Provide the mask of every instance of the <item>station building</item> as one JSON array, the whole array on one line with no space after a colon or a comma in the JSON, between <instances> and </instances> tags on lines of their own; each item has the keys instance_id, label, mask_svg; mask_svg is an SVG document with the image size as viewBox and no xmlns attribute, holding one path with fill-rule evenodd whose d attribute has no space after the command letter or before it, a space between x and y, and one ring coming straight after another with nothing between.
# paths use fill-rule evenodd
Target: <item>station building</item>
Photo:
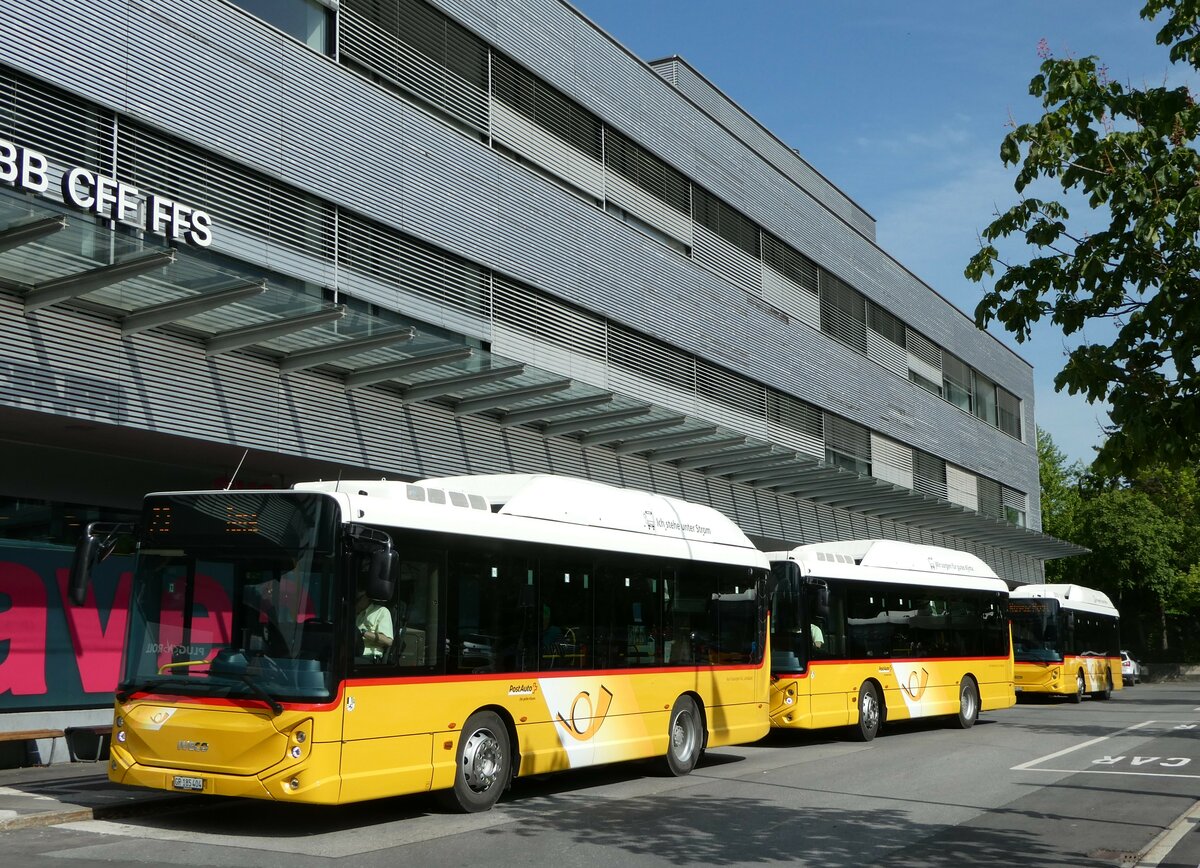
<instances>
[{"instance_id":1,"label":"station building","mask_svg":"<svg viewBox=\"0 0 1200 868\"><path fill-rule=\"evenodd\" d=\"M405 479L497 472L560 473L682 497L719 508L765 547L871 537L937 544L977 554L1013 585L1043 581L1043 562L1079 550L1041 533L1032 368L876 244L874 218L680 57L644 62L562 0L10 0L0 12L0 680L0 731L47 720L104 719L116 679L129 585L120 557L85 608L63 605L69 550L87 521L133 519L146 491L225 487L285 487L299 480L377 477Z\"/></svg>"}]
</instances>

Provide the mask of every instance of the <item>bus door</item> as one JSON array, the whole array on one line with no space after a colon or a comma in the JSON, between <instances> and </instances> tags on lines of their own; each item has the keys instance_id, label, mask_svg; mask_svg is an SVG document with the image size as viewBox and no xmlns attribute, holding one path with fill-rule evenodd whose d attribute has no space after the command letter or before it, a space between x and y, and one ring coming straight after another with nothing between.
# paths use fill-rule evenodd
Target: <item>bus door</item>
<instances>
[{"instance_id":1,"label":"bus door","mask_svg":"<svg viewBox=\"0 0 1200 868\"><path fill-rule=\"evenodd\" d=\"M845 725L848 721L847 691L853 689L847 684L843 671L846 667L833 662L846 660L845 598L841 589L824 580L809 578L803 586L802 603L808 659L808 687L812 724L815 728Z\"/></svg>"},{"instance_id":2,"label":"bus door","mask_svg":"<svg viewBox=\"0 0 1200 868\"><path fill-rule=\"evenodd\" d=\"M344 800L380 797L429 787L431 776L432 737L427 704L414 700L416 688L404 686L404 676L429 676L438 660L437 626L439 622L438 604L444 557L438 550L422 551L403 545L392 560L386 581L369 579L370 553L351 553L349 560L347 631L351 652L351 671L343 705L343 734L342 767Z\"/></svg>"},{"instance_id":3,"label":"bus door","mask_svg":"<svg viewBox=\"0 0 1200 868\"><path fill-rule=\"evenodd\" d=\"M772 715L785 714L788 726L807 726L810 713L808 668L807 623L803 601L803 580L795 563L789 560L772 563L772 579L770 627L772 689Z\"/></svg>"}]
</instances>

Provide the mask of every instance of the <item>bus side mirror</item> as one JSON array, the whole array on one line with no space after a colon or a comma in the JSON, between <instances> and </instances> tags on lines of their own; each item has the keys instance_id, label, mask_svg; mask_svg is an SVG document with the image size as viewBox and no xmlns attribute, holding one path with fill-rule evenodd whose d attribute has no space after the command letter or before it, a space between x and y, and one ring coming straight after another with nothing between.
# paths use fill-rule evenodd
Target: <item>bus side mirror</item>
<instances>
[{"instance_id":1,"label":"bus side mirror","mask_svg":"<svg viewBox=\"0 0 1200 868\"><path fill-rule=\"evenodd\" d=\"M386 601L392 598L395 590L393 576L395 566L398 560L398 553L389 546L385 548L379 548L369 553L369 564L365 590L368 598L375 601Z\"/></svg>"},{"instance_id":2,"label":"bus side mirror","mask_svg":"<svg viewBox=\"0 0 1200 868\"><path fill-rule=\"evenodd\" d=\"M86 599L87 588L90 583L90 573L95 564L99 562L100 544L99 539L91 534L90 525L88 531L77 541L69 574L68 595L70 602L77 606L83 605Z\"/></svg>"},{"instance_id":3,"label":"bus side mirror","mask_svg":"<svg viewBox=\"0 0 1200 868\"><path fill-rule=\"evenodd\" d=\"M107 522L93 522L88 524L83 535L76 545L69 574L68 589L68 597L71 603L77 606L84 604L92 570L98 564L107 558L116 548L122 533L127 533L133 529L130 525Z\"/></svg>"},{"instance_id":4,"label":"bus side mirror","mask_svg":"<svg viewBox=\"0 0 1200 868\"><path fill-rule=\"evenodd\" d=\"M830 596L828 586L823 584L818 587L816 599L816 610L818 615L822 617L828 617L830 608Z\"/></svg>"}]
</instances>

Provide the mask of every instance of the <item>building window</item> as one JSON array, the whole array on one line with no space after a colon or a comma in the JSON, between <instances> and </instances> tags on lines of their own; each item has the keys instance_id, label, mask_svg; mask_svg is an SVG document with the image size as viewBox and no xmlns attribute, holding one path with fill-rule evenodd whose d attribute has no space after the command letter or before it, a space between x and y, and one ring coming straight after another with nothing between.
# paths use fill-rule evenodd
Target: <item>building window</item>
<instances>
[{"instance_id":1,"label":"building window","mask_svg":"<svg viewBox=\"0 0 1200 868\"><path fill-rule=\"evenodd\" d=\"M624 223L653 239L685 256L690 254L689 246L629 212L610 201L605 203L605 210Z\"/></svg>"},{"instance_id":2,"label":"building window","mask_svg":"<svg viewBox=\"0 0 1200 868\"><path fill-rule=\"evenodd\" d=\"M997 387L998 427L1003 431L1016 438L1021 440L1021 403L1019 399L1001 387Z\"/></svg>"},{"instance_id":3,"label":"building window","mask_svg":"<svg viewBox=\"0 0 1200 868\"><path fill-rule=\"evenodd\" d=\"M907 328L900 319L878 305L868 301L867 305L868 325L876 332L902 349L907 349L906 337Z\"/></svg>"},{"instance_id":4,"label":"building window","mask_svg":"<svg viewBox=\"0 0 1200 868\"><path fill-rule=\"evenodd\" d=\"M1021 527L1026 527L1026 516L1027 496L1023 493L1009 487L1001 485L1001 499L1003 506L1004 519L1009 523Z\"/></svg>"},{"instance_id":5,"label":"building window","mask_svg":"<svg viewBox=\"0 0 1200 868\"><path fill-rule=\"evenodd\" d=\"M324 53L332 53L332 14L326 6L316 0L233 0L234 3L304 43L314 50Z\"/></svg>"},{"instance_id":6,"label":"building window","mask_svg":"<svg viewBox=\"0 0 1200 868\"><path fill-rule=\"evenodd\" d=\"M783 242L763 231L762 236L762 255L763 261L797 285L815 295L819 294L818 283L819 268L816 264Z\"/></svg>"},{"instance_id":7,"label":"building window","mask_svg":"<svg viewBox=\"0 0 1200 868\"><path fill-rule=\"evenodd\" d=\"M603 127L605 166L650 193L679 212L686 215L691 213L691 184L685 176L617 131L609 127Z\"/></svg>"},{"instance_id":8,"label":"building window","mask_svg":"<svg viewBox=\"0 0 1200 868\"><path fill-rule=\"evenodd\" d=\"M913 448L913 484L912 489L917 492L935 497L944 500L948 500L948 489L946 463L943 459L918 449Z\"/></svg>"},{"instance_id":9,"label":"building window","mask_svg":"<svg viewBox=\"0 0 1200 868\"><path fill-rule=\"evenodd\" d=\"M942 397L942 388L940 384L934 382L911 370L909 372L909 378L911 382L939 397Z\"/></svg>"},{"instance_id":10,"label":"building window","mask_svg":"<svg viewBox=\"0 0 1200 868\"><path fill-rule=\"evenodd\" d=\"M818 440L824 440L824 421L822 411L815 406L789 395L767 388L766 397L766 417L769 422Z\"/></svg>"},{"instance_id":11,"label":"building window","mask_svg":"<svg viewBox=\"0 0 1200 868\"><path fill-rule=\"evenodd\" d=\"M514 110L560 139L598 162L603 159L601 125L598 119L529 72L501 55L492 53L492 80L494 96Z\"/></svg>"},{"instance_id":12,"label":"building window","mask_svg":"<svg viewBox=\"0 0 1200 868\"><path fill-rule=\"evenodd\" d=\"M821 331L839 340L866 356L867 350L866 327L866 298L844 282L822 270L820 274L820 321Z\"/></svg>"},{"instance_id":13,"label":"building window","mask_svg":"<svg viewBox=\"0 0 1200 868\"><path fill-rule=\"evenodd\" d=\"M993 426L998 427L997 404L997 386L993 381L977 372L972 372L974 377L975 401L974 412L977 417Z\"/></svg>"},{"instance_id":14,"label":"building window","mask_svg":"<svg viewBox=\"0 0 1200 868\"><path fill-rule=\"evenodd\" d=\"M761 244L757 225L715 196L701 188L692 186L692 215L694 221L753 257L761 257Z\"/></svg>"},{"instance_id":15,"label":"building window","mask_svg":"<svg viewBox=\"0 0 1200 868\"><path fill-rule=\"evenodd\" d=\"M869 429L831 414L825 414L824 425L826 456L826 463L863 475L871 475L871 435Z\"/></svg>"},{"instance_id":16,"label":"building window","mask_svg":"<svg viewBox=\"0 0 1200 868\"><path fill-rule=\"evenodd\" d=\"M0 546L17 546L54 545L72 547L77 543L87 525L94 521L119 522L136 522L139 512L106 507L36 499L0 497Z\"/></svg>"},{"instance_id":17,"label":"building window","mask_svg":"<svg viewBox=\"0 0 1200 868\"><path fill-rule=\"evenodd\" d=\"M948 401L966 412L972 412L973 397L972 386L972 371L970 367L960 360L948 353L943 352L943 397Z\"/></svg>"},{"instance_id":18,"label":"building window","mask_svg":"<svg viewBox=\"0 0 1200 868\"><path fill-rule=\"evenodd\" d=\"M1005 519L1005 511L1002 496L1002 486L994 480L980 476L977 480L978 504L978 512L982 515L999 519Z\"/></svg>"}]
</instances>

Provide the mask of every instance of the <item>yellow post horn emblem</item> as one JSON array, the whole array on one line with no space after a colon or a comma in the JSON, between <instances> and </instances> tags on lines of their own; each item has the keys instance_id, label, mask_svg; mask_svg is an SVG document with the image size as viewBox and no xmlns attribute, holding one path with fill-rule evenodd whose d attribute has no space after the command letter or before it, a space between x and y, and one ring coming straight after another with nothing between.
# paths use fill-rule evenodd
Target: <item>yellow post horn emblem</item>
<instances>
[{"instance_id":1,"label":"yellow post horn emblem","mask_svg":"<svg viewBox=\"0 0 1200 868\"><path fill-rule=\"evenodd\" d=\"M597 733L605 719L612 702L614 694L601 684L596 709L592 708L590 693L582 690L575 698L571 705L569 722L560 711L556 717L567 733L578 741L588 741ZM581 727L581 722L587 722L586 728Z\"/></svg>"}]
</instances>

